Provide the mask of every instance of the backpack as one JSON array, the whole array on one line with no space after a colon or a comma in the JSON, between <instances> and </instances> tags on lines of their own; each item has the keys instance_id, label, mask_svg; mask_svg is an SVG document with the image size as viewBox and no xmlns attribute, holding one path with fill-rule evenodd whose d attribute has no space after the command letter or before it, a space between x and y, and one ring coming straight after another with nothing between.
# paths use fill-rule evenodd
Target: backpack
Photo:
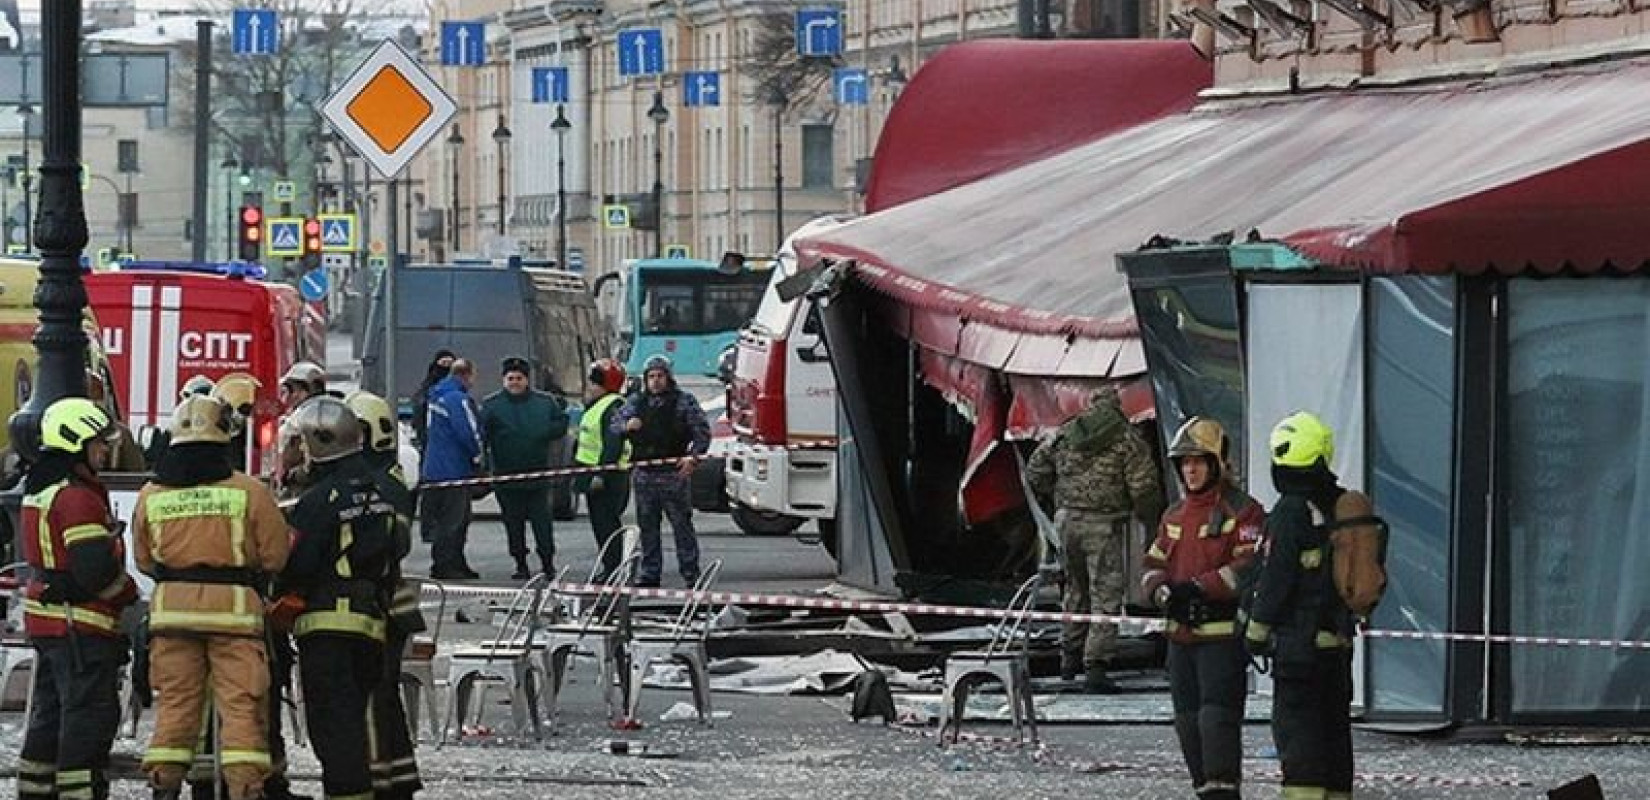
<instances>
[{"instance_id":1,"label":"backpack","mask_svg":"<svg viewBox=\"0 0 1650 800\"><path fill-rule=\"evenodd\" d=\"M1377 606L1386 586L1386 547L1389 530L1387 523L1375 514L1370 498L1362 492L1349 490L1342 493L1335 503L1329 538L1331 548L1333 581L1337 591L1349 610L1360 618L1368 618Z\"/></svg>"}]
</instances>

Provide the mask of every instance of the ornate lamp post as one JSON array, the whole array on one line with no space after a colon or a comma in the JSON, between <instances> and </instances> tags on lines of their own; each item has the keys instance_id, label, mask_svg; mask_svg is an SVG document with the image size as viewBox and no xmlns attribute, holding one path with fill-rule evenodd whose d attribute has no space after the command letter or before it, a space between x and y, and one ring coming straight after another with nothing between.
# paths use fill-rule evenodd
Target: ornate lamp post
<instances>
[{"instance_id":1,"label":"ornate lamp post","mask_svg":"<svg viewBox=\"0 0 1650 800\"><path fill-rule=\"evenodd\" d=\"M567 212L565 177L565 142L572 125L565 115L563 105L558 103L556 117L550 126L555 135L557 142L557 265L559 269L568 269Z\"/></svg>"},{"instance_id":2,"label":"ornate lamp post","mask_svg":"<svg viewBox=\"0 0 1650 800\"><path fill-rule=\"evenodd\" d=\"M450 243L452 257L456 257L460 247L459 218L459 164L463 145L465 141L458 124L454 123L446 140L451 152L452 159L451 164L450 227ZM392 207L391 214L395 213Z\"/></svg>"},{"instance_id":3,"label":"ornate lamp post","mask_svg":"<svg viewBox=\"0 0 1650 800\"><path fill-rule=\"evenodd\" d=\"M665 124L669 121L670 113L663 103L662 92L655 91L652 106L647 112L648 118L653 121L656 127L654 155L655 167L655 181L653 187L653 204L655 212L654 229L654 253L656 258L663 258L662 233L664 213L662 206L663 189L662 176L662 140Z\"/></svg>"},{"instance_id":4,"label":"ornate lamp post","mask_svg":"<svg viewBox=\"0 0 1650 800\"><path fill-rule=\"evenodd\" d=\"M497 125L490 136L497 146L497 193L498 207L497 232L501 237L506 234L508 193L506 183L507 178L506 157L512 134L506 123L504 115L500 113Z\"/></svg>"}]
</instances>

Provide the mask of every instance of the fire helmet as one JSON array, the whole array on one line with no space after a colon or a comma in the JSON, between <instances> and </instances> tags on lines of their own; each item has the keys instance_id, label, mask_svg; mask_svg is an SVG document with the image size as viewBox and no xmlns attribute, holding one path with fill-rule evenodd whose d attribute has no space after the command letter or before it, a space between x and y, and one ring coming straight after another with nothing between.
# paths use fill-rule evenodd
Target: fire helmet
<instances>
[{"instance_id":1,"label":"fire helmet","mask_svg":"<svg viewBox=\"0 0 1650 800\"><path fill-rule=\"evenodd\" d=\"M183 399L174 410L169 427L171 445L196 443L227 444L231 438L233 427L231 410L220 400L212 397L194 394Z\"/></svg>"},{"instance_id":2,"label":"fire helmet","mask_svg":"<svg viewBox=\"0 0 1650 800\"><path fill-rule=\"evenodd\" d=\"M592 363L589 368L586 380L593 385L598 385L606 391L612 393L621 392L627 376L624 368L617 360L610 358L603 358Z\"/></svg>"},{"instance_id":3,"label":"fire helmet","mask_svg":"<svg viewBox=\"0 0 1650 800\"><path fill-rule=\"evenodd\" d=\"M1272 430L1269 441L1273 465L1296 468L1310 467L1321 461L1325 464L1332 460L1334 451L1333 431L1311 412L1298 411L1280 421Z\"/></svg>"},{"instance_id":4,"label":"fire helmet","mask_svg":"<svg viewBox=\"0 0 1650 800\"><path fill-rule=\"evenodd\" d=\"M367 447L374 451L383 452L393 452L397 450L398 424L393 410L386 400L376 394L359 390L349 394L343 401L359 420L365 436Z\"/></svg>"},{"instance_id":5,"label":"fire helmet","mask_svg":"<svg viewBox=\"0 0 1650 800\"><path fill-rule=\"evenodd\" d=\"M86 442L96 438L108 439L119 432L113 421L102 408L85 398L71 397L61 399L51 404L44 412L41 419L41 446L46 449L75 454L84 452Z\"/></svg>"},{"instance_id":6,"label":"fire helmet","mask_svg":"<svg viewBox=\"0 0 1650 800\"><path fill-rule=\"evenodd\" d=\"M313 398L302 405L289 416L285 424L298 440L308 461L315 463L327 463L360 452L362 433L359 420L344 401L325 395Z\"/></svg>"}]
</instances>

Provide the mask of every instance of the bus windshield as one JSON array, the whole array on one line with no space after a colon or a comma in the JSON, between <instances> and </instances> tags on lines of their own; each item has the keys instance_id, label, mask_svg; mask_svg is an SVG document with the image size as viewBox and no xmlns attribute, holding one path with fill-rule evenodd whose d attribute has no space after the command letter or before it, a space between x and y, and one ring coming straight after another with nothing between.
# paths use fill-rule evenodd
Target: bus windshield
<instances>
[{"instance_id":1,"label":"bus windshield","mask_svg":"<svg viewBox=\"0 0 1650 800\"><path fill-rule=\"evenodd\" d=\"M731 275L711 271L651 270L640 275L641 289L639 317L641 334L687 336L735 331L754 315L765 291L769 276L766 272L746 271Z\"/></svg>"}]
</instances>

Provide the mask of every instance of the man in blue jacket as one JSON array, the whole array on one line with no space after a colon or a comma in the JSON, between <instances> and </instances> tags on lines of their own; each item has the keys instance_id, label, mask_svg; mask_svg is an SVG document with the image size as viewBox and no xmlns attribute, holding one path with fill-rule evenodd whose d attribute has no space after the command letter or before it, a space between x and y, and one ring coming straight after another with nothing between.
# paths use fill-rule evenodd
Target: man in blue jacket
<instances>
[{"instance_id":1,"label":"man in blue jacket","mask_svg":"<svg viewBox=\"0 0 1650 800\"><path fill-rule=\"evenodd\" d=\"M432 386L427 395L426 447L420 470L421 483L425 484L474 478L478 473L483 449L477 409L469 394L473 379L473 366L468 360L458 359L452 362L449 375ZM420 524L431 532L432 579L475 579L480 577L468 564L464 553L471 514L472 486L426 488L421 491Z\"/></svg>"}]
</instances>

